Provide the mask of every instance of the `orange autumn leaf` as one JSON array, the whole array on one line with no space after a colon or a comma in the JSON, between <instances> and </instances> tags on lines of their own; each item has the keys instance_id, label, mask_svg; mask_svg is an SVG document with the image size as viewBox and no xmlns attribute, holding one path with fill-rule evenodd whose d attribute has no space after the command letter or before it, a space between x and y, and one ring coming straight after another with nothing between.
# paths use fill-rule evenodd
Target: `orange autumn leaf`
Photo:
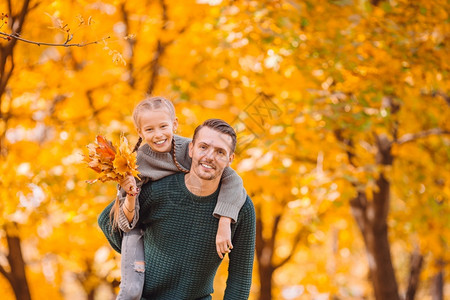
<instances>
[{"instance_id":1,"label":"orange autumn leaf","mask_svg":"<svg viewBox=\"0 0 450 300\"><path fill-rule=\"evenodd\" d=\"M127 174L133 175L134 177L138 177L139 171L137 170L136 157L136 153L133 153L129 146L127 139L122 135L120 138L119 144L114 145L102 136L96 136L96 142L87 145L88 150L88 154L86 155L84 160L90 168L99 174L96 179L87 181L93 183L99 180L103 182L110 181L114 181L118 182L124 179Z\"/></svg>"}]
</instances>

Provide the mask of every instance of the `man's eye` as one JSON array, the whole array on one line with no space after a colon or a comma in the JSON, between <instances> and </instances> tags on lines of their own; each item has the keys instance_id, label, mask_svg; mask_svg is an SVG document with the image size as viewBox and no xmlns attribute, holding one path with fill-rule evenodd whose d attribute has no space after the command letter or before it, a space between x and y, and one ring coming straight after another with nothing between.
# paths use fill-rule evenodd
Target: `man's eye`
<instances>
[{"instance_id":1,"label":"man's eye","mask_svg":"<svg viewBox=\"0 0 450 300\"><path fill-rule=\"evenodd\" d=\"M162 125L161 128L165 128L169 125Z\"/></svg>"},{"instance_id":2,"label":"man's eye","mask_svg":"<svg viewBox=\"0 0 450 300\"><path fill-rule=\"evenodd\" d=\"M149 132L153 130L154 129L148 128L150 129L146 129L147 132Z\"/></svg>"}]
</instances>

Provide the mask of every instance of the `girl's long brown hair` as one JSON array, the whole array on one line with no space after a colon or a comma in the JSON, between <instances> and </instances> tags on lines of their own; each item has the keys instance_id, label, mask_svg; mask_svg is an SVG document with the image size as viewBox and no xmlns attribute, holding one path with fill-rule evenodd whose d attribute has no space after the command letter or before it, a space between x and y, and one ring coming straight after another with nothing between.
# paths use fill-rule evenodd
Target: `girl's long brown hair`
<instances>
[{"instance_id":1,"label":"girl's long brown hair","mask_svg":"<svg viewBox=\"0 0 450 300\"><path fill-rule=\"evenodd\" d=\"M138 103L134 109L132 116L133 116L133 121L136 129L140 128L140 116L143 111L149 111L163 109L167 109L173 122L176 118L174 106L171 101L163 97L148 97ZM116 196L115 202L110 212L110 218L112 225L112 229L118 229L118 224L120 204L119 195ZM173 159L176 166L181 172L188 173L189 171L183 168L179 163L176 158L176 152L174 138L172 138L172 147L171 154ZM140 136L132 152L137 152L143 140Z\"/></svg>"}]
</instances>

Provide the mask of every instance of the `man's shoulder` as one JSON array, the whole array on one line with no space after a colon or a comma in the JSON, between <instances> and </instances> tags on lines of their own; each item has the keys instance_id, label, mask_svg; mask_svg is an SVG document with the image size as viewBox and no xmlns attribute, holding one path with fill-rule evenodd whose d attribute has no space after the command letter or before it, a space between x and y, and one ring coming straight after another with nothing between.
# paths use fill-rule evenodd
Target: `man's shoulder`
<instances>
[{"instance_id":1,"label":"man's shoulder","mask_svg":"<svg viewBox=\"0 0 450 300\"><path fill-rule=\"evenodd\" d=\"M254 217L255 213L255 210L254 205L250 197L247 194L246 199L240 211L240 215L241 214L244 216L253 215Z\"/></svg>"},{"instance_id":2,"label":"man's shoulder","mask_svg":"<svg viewBox=\"0 0 450 300\"><path fill-rule=\"evenodd\" d=\"M236 223L235 224L242 230L251 236L253 237L256 224L256 214L255 210L254 205L250 197L247 195L246 199L244 203L239 212L238 218Z\"/></svg>"}]
</instances>

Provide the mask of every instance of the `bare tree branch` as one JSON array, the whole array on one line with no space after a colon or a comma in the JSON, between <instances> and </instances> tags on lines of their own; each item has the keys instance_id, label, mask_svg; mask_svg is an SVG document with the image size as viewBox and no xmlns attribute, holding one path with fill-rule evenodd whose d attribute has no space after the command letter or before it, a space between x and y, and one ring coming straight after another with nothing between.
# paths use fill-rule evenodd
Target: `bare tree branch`
<instances>
[{"instance_id":1,"label":"bare tree branch","mask_svg":"<svg viewBox=\"0 0 450 300\"><path fill-rule=\"evenodd\" d=\"M30 0L25 0L23 3L20 13L18 17L18 24L17 28L15 25L16 19L17 17L12 14L12 9L11 4L9 1L10 16L12 20L12 23L10 28L16 28L16 33L20 34L22 30L25 19L30 10L29 8ZM11 46L11 50L13 48L15 43L16 43L17 39L14 39Z\"/></svg>"},{"instance_id":2,"label":"bare tree branch","mask_svg":"<svg viewBox=\"0 0 450 300\"><path fill-rule=\"evenodd\" d=\"M378 5L380 1L381 0L372 0L370 1L373 6L378 6Z\"/></svg>"},{"instance_id":3,"label":"bare tree branch","mask_svg":"<svg viewBox=\"0 0 450 300\"><path fill-rule=\"evenodd\" d=\"M259 217L257 218L256 219L256 246L255 244L256 251L257 253L261 253L265 243L265 240L262 234L262 229L263 227L261 217ZM257 205L255 208L257 216L261 216L261 210L260 205Z\"/></svg>"},{"instance_id":4,"label":"bare tree branch","mask_svg":"<svg viewBox=\"0 0 450 300\"><path fill-rule=\"evenodd\" d=\"M272 226L271 235L271 244L274 245L274 244L278 230L278 227L281 220L281 214L275 216L274 221Z\"/></svg>"},{"instance_id":5,"label":"bare tree branch","mask_svg":"<svg viewBox=\"0 0 450 300\"><path fill-rule=\"evenodd\" d=\"M338 129L333 132L337 140L344 144L347 148L345 150L348 158L349 164L356 168L358 166L355 161L356 156L353 151L354 151L354 144L352 139L344 137L343 132L342 130Z\"/></svg>"},{"instance_id":6,"label":"bare tree branch","mask_svg":"<svg viewBox=\"0 0 450 300\"><path fill-rule=\"evenodd\" d=\"M431 92L431 95L432 97L436 97L440 96L441 97L446 101L449 106L450 104L450 95L447 94L440 90L435 90ZM430 94L422 93L422 95L430 95Z\"/></svg>"},{"instance_id":7,"label":"bare tree branch","mask_svg":"<svg viewBox=\"0 0 450 300\"><path fill-rule=\"evenodd\" d=\"M450 131L439 128L434 128L428 130L416 133L411 133L405 134L396 141L395 142L396 144L401 145L407 143L412 142L418 139L427 137L431 135L439 135L450 134Z\"/></svg>"},{"instance_id":8,"label":"bare tree branch","mask_svg":"<svg viewBox=\"0 0 450 300\"><path fill-rule=\"evenodd\" d=\"M418 249L415 249L411 255L410 264L410 271L407 290L405 296L405 300L414 300L419 284L420 280L419 279L422 268L424 258L423 257L420 253Z\"/></svg>"},{"instance_id":9,"label":"bare tree branch","mask_svg":"<svg viewBox=\"0 0 450 300\"><path fill-rule=\"evenodd\" d=\"M442 258L440 258L435 262L435 266L437 270L436 274L433 276L432 281L431 294L432 292L432 300L440 300L444 299L444 273L445 263Z\"/></svg>"},{"instance_id":10,"label":"bare tree branch","mask_svg":"<svg viewBox=\"0 0 450 300\"><path fill-rule=\"evenodd\" d=\"M3 125L3 129L0 133L0 156L5 156L7 153L6 147L4 147L4 140L6 132L8 119L4 119L4 114L8 115L10 113L7 111L3 111L4 106L2 102L4 93L5 93L7 84L13 73L15 67L14 60L14 49L17 39L12 39L11 42L4 45L0 45L0 115L4 123ZM12 4L10 0L8 0L8 5L9 15L11 19L10 28L17 28L17 32L21 31L27 15L29 11L29 6L30 0L24 0L21 10L18 16L12 15ZM18 18L18 26L15 26L15 23ZM8 59L10 63L8 68ZM11 102L9 106L11 108Z\"/></svg>"},{"instance_id":11,"label":"bare tree branch","mask_svg":"<svg viewBox=\"0 0 450 300\"><path fill-rule=\"evenodd\" d=\"M302 237L311 232L311 231L304 226L298 231L294 239L293 243L292 248L288 256L283 259L282 261L277 264L276 264L273 266L274 270L275 270L281 267L287 263L293 256L296 252L296 250L299 244L302 239Z\"/></svg>"},{"instance_id":12,"label":"bare tree branch","mask_svg":"<svg viewBox=\"0 0 450 300\"><path fill-rule=\"evenodd\" d=\"M38 46L44 46L65 47L82 47L87 46L93 44L97 44L100 42L110 38L110 36L91 42L85 43L78 43L72 44L66 43L71 40L69 39L65 41L67 42L60 44L62 43L56 43L38 42L25 39L18 36L18 34L9 34L2 32L0 32L0 38L4 39L9 40L13 39L32 44L34 44Z\"/></svg>"},{"instance_id":13,"label":"bare tree branch","mask_svg":"<svg viewBox=\"0 0 450 300\"><path fill-rule=\"evenodd\" d=\"M0 274L2 274L11 284L12 280L12 279L10 275L3 267L3 266L0 265Z\"/></svg>"},{"instance_id":14,"label":"bare tree branch","mask_svg":"<svg viewBox=\"0 0 450 300\"><path fill-rule=\"evenodd\" d=\"M159 76L160 65L160 61L166 51L167 47L171 45L175 40L172 40L164 42L160 39L158 39L153 57L151 61L144 68L150 67L150 78L146 93L150 95L152 94L158 80ZM163 0L159 1L162 11L162 22L161 27L162 37L167 30L167 26L169 22L168 14L168 10L167 3ZM179 30L178 29L178 34L182 34L188 28L185 26Z\"/></svg>"},{"instance_id":15,"label":"bare tree branch","mask_svg":"<svg viewBox=\"0 0 450 300\"><path fill-rule=\"evenodd\" d=\"M108 105L106 105L100 108L96 108L94 103L94 99L93 95L92 95L96 88L93 88L86 91L86 96L88 100L89 105L93 112L92 115L94 118L98 118L99 113L100 113L108 108ZM97 88L102 88L106 85L101 85L101 86Z\"/></svg>"},{"instance_id":16,"label":"bare tree branch","mask_svg":"<svg viewBox=\"0 0 450 300\"><path fill-rule=\"evenodd\" d=\"M134 49L136 42L136 41L135 37L131 37L129 29L130 29L129 14L126 8L126 2L123 2L121 6L120 7L122 18L123 21L125 25L125 37L127 42L129 53L129 58L127 64L128 71L129 75L128 82L131 88L135 86L134 63Z\"/></svg>"}]
</instances>

